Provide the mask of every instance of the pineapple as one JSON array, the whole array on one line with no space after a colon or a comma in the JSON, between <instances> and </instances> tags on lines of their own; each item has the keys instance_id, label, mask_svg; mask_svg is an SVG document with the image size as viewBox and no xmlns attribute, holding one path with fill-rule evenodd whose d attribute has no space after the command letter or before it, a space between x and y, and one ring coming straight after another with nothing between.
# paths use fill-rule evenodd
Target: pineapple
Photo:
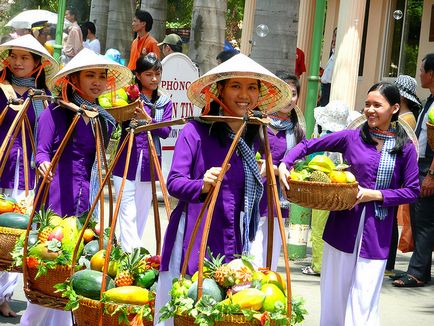
<instances>
[{"instance_id":1,"label":"pineapple","mask_svg":"<svg viewBox=\"0 0 434 326\"><path fill-rule=\"evenodd\" d=\"M39 227L38 240L42 243L46 242L49 235L52 231L53 227L50 222L52 216L56 215L55 214L51 209L46 209L42 208L36 213L35 220L39 225Z\"/></svg>"},{"instance_id":2,"label":"pineapple","mask_svg":"<svg viewBox=\"0 0 434 326\"><path fill-rule=\"evenodd\" d=\"M143 258L140 252L140 248L135 248L132 253L126 253L122 261L121 266L118 270L118 272L115 279L115 283L117 287L125 286L129 286L133 284L136 276L139 274L142 267L141 259Z\"/></svg>"},{"instance_id":3,"label":"pineapple","mask_svg":"<svg viewBox=\"0 0 434 326\"><path fill-rule=\"evenodd\" d=\"M214 273L214 280L221 286L226 288L230 287L234 285L236 280L236 272L225 264L222 264Z\"/></svg>"},{"instance_id":4,"label":"pineapple","mask_svg":"<svg viewBox=\"0 0 434 326\"><path fill-rule=\"evenodd\" d=\"M327 174L321 171L318 171L316 170L312 172L309 179L310 179L310 181L327 183L331 183L331 180Z\"/></svg>"}]
</instances>

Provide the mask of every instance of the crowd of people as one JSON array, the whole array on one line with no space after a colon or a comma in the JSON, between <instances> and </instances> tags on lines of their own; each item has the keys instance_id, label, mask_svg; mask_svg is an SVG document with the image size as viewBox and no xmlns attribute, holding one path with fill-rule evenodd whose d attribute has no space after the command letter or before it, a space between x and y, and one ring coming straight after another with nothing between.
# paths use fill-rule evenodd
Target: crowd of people
<instances>
[{"instance_id":1,"label":"crowd of people","mask_svg":"<svg viewBox=\"0 0 434 326\"><path fill-rule=\"evenodd\" d=\"M427 143L427 117L434 100L434 54L425 55L420 67L421 87L429 89L431 94L423 108L416 94L417 81L409 76L399 76L394 83L377 82L368 90L362 113L353 115L344 103L329 102L327 77L333 64L334 45L322 81L324 93L315 114L321 137L307 140L303 114L297 105L300 89L299 76L280 72L274 74L236 50L223 51L217 55L218 66L203 75L189 87L188 97L205 115L241 117L264 114L270 118L267 134L271 148L264 148L262 131L257 125L248 124L236 146L236 154L231 157L227 171L222 172L221 166L235 136L242 126L243 119L209 123L198 119L185 125L178 137L167 182L168 192L179 201L171 214L164 239L156 301L156 325L173 325L173 320L158 323L158 309L167 302L172 279L178 277L196 220L207 196L220 181L221 187L215 205L214 218L210 226L208 246L214 255L222 254L227 262L241 254L252 254L258 268L266 265L268 215L277 216L276 207L272 214L268 212L265 164L255 156L271 151L274 168L272 177L280 184L279 197L284 218L288 218L289 203L285 197L289 172L296 160L317 152L340 153L341 160L347 162L360 184L356 204L348 211L316 212L314 262L304 273L321 276L321 325L379 325L378 305L384 273L388 270L396 287L420 287L431 280L431 254L434 243L434 221L431 210L434 206L434 171L433 152ZM23 144L19 136L14 142L0 180L0 193L17 198L25 196L25 174L27 170L31 189L38 189L37 176L46 176L52 184L46 204L60 216L79 215L88 210L94 190L96 155L95 127L101 128L103 144L107 145L117 121L98 103L98 97L107 91L109 84L118 89L133 80L138 87L143 110L139 115L153 124L171 120L173 102L159 88L162 72L161 55L182 51L182 39L176 34L167 35L159 44L151 35L153 20L148 11L136 10L131 26L137 37L132 41L130 57L126 66L102 55L94 23L78 24L73 8L66 10L66 18L72 23L63 48L63 69L44 47L49 30L45 22L35 25L31 33L0 44L0 113L7 109L9 97L27 99L30 89L41 89L70 103L94 108L98 113L96 119L81 115L56 167L52 169L52 161L75 116L74 112L53 103L46 108L40 100L31 101L27 115L35 136L36 153L27 152L27 158L23 158L23 146L31 147L31 143ZM122 193L119 223L119 240L126 253L142 246L145 226L152 201L148 133L142 132L135 135L125 185ZM414 251L406 273L393 273L398 235L397 208L400 204L409 211L414 241ZM29 303L21 321L21 325L72 325L71 314ZM0 272L0 313L5 316L16 316L8 305L19 276L12 273ZM115 193L119 197L127 154L125 148L113 171ZM165 127L151 131L159 161L162 150L160 140L168 137L171 127ZM276 270L281 247L280 233L275 224L271 269ZM8 109L0 126L0 141L4 140L7 131L17 113ZM191 254L188 261L187 273L193 275L198 269L198 254ZM126 137L130 120L121 124L121 142ZM192 252L198 253L200 243L195 241ZM346 129L350 121L356 128Z\"/></svg>"}]
</instances>

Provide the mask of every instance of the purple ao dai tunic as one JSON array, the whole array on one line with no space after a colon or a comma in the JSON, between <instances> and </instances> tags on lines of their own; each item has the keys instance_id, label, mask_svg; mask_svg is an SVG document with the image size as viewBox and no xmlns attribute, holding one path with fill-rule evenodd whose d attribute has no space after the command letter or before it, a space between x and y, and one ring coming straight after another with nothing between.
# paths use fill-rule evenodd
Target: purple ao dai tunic
<instances>
[{"instance_id":1,"label":"purple ao dai tunic","mask_svg":"<svg viewBox=\"0 0 434 326\"><path fill-rule=\"evenodd\" d=\"M391 241L394 211L398 205L414 202L418 196L420 191L419 187L417 157L415 146L409 141L404 146L401 154L397 155L392 178L389 189L380 190L383 195L383 206L389 208L388 214L383 221L375 217L375 211L374 202L362 203L349 210L331 212L326 225L323 237L327 243L339 250L349 253L354 251L357 232L363 209L366 209L360 254L361 257L369 259L387 259ZM349 170L355 175L357 180L362 188L375 189L376 178L381 156L375 145L364 143L360 135L360 130L345 130L327 135L323 137L309 140L304 140L292 149L282 161L288 168L292 167L294 161L312 153L324 151L341 152L350 166Z\"/></svg>"}]
</instances>

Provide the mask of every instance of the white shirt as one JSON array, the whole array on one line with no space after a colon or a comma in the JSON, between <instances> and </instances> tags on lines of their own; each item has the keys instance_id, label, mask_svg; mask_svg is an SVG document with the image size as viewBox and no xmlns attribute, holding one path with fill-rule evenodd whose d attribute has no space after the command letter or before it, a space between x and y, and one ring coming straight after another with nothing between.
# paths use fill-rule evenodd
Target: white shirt
<instances>
[{"instance_id":1,"label":"white shirt","mask_svg":"<svg viewBox=\"0 0 434 326\"><path fill-rule=\"evenodd\" d=\"M91 40L87 39L83 44L84 47L90 49L99 54L100 54L100 43L98 39Z\"/></svg>"},{"instance_id":2,"label":"white shirt","mask_svg":"<svg viewBox=\"0 0 434 326\"><path fill-rule=\"evenodd\" d=\"M328 61L321 77L321 83L325 84L327 83L331 83L333 74L333 71L335 59L335 55L334 50Z\"/></svg>"}]
</instances>

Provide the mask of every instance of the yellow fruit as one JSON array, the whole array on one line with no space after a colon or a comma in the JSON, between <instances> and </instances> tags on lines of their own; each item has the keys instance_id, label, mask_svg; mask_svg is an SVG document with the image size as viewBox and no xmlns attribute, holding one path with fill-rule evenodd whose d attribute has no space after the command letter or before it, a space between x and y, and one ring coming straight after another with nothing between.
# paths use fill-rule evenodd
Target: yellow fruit
<instances>
[{"instance_id":1,"label":"yellow fruit","mask_svg":"<svg viewBox=\"0 0 434 326\"><path fill-rule=\"evenodd\" d=\"M99 105L104 108L108 108L112 107L112 104L109 98L103 97L99 97L98 100Z\"/></svg>"},{"instance_id":2,"label":"yellow fruit","mask_svg":"<svg viewBox=\"0 0 434 326\"><path fill-rule=\"evenodd\" d=\"M286 299L285 295L279 288L279 287L274 284L265 284L261 287L261 291L265 294L265 299L263 303L263 309L266 311L273 312L275 309L275 303L280 302L284 305L286 305Z\"/></svg>"},{"instance_id":3,"label":"yellow fruit","mask_svg":"<svg viewBox=\"0 0 434 326\"><path fill-rule=\"evenodd\" d=\"M303 180L302 177L301 173L297 172L293 169L291 169L290 172L290 179L293 180L301 181Z\"/></svg>"},{"instance_id":4,"label":"yellow fruit","mask_svg":"<svg viewBox=\"0 0 434 326\"><path fill-rule=\"evenodd\" d=\"M120 98L116 98L113 104L114 107L124 106L128 105L128 102Z\"/></svg>"},{"instance_id":5,"label":"yellow fruit","mask_svg":"<svg viewBox=\"0 0 434 326\"><path fill-rule=\"evenodd\" d=\"M330 175L328 175L332 182L333 183L345 183L347 182L347 178L345 172L341 171L333 171L328 174Z\"/></svg>"},{"instance_id":6,"label":"yellow fruit","mask_svg":"<svg viewBox=\"0 0 434 326\"><path fill-rule=\"evenodd\" d=\"M104 296L108 302L109 301L117 303L121 303L137 305L143 305L147 303L153 299L148 290L137 286L125 286L123 287L113 288L105 292Z\"/></svg>"},{"instance_id":7,"label":"yellow fruit","mask_svg":"<svg viewBox=\"0 0 434 326\"><path fill-rule=\"evenodd\" d=\"M328 157L325 155L317 155L308 163L308 167L313 169L316 170L321 171L325 173L329 173L335 169L336 167L332 160Z\"/></svg>"},{"instance_id":8,"label":"yellow fruit","mask_svg":"<svg viewBox=\"0 0 434 326\"><path fill-rule=\"evenodd\" d=\"M248 288L236 293L229 298L221 302L221 304L230 304L230 303L239 305L241 309L250 309L258 311L262 308L265 297L265 293L262 291L255 288Z\"/></svg>"},{"instance_id":9,"label":"yellow fruit","mask_svg":"<svg viewBox=\"0 0 434 326\"><path fill-rule=\"evenodd\" d=\"M116 98L123 99L121 100L128 101L128 96L126 92L123 88L119 88L121 89L116 90Z\"/></svg>"},{"instance_id":10,"label":"yellow fruit","mask_svg":"<svg viewBox=\"0 0 434 326\"><path fill-rule=\"evenodd\" d=\"M346 181L348 183L352 183L356 182L356 178L355 177L351 172L347 171L345 171Z\"/></svg>"},{"instance_id":11,"label":"yellow fruit","mask_svg":"<svg viewBox=\"0 0 434 326\"><path fill-rule=\"evenodd\" d=\"M85 243L87 243L94 239L95 235L92 229L86 229L83 235L84 244Z\"/></svg>"}]
</instances>

